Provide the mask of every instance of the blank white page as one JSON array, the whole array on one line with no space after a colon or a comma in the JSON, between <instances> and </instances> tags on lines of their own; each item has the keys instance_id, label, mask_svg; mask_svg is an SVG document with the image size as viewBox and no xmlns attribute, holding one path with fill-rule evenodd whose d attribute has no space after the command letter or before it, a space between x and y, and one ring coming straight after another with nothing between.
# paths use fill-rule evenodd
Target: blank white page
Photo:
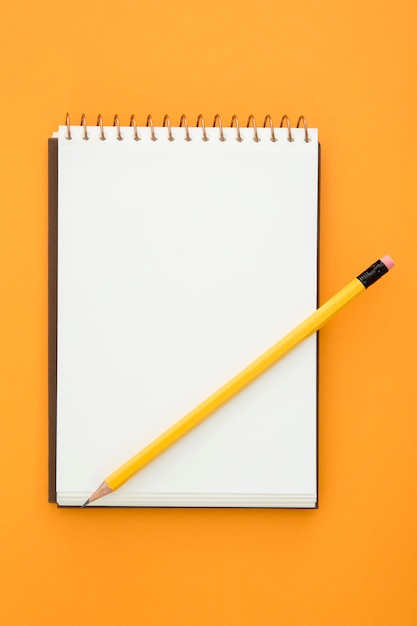
<instances>
[{"instance_id":1,"label":"blank white page","mask_svg":"<svg viewBox=\"0 0 417 626\"><path fill-rule=\"evenodd\" d=\"M99 128L88 127L89 141L83 140L81 127L71 127L72 140L66 139L67 127L60 127L58 136L58 284L57 387L57 502L62 505L81 505L104 478L254 360L315 309L317 301L318 143L316 130L309 130L311 142L304 142L304 130L293 130L294 142L287 142L287 130L276 130L277 142L271 142L269 129L258 129L260 142L253 141L253 129L241 129L243 142L236 141L236 129L225 129L226 142L219 142L219 128L206 129L210 141L203 141L201 128L190 128L191 141L185 141L183 128L172 129L176 140L168 141L167 128L156 128L157 141L151 141L149 128L139 128L140 141L133 140L133 128L122 128L123 141L118 141L114 127L105 127L106 141L99 140ZM114 493L98 501L100 506L316 506L317 492L317 337L311 337Z\"/></svg>"}]
</instances>

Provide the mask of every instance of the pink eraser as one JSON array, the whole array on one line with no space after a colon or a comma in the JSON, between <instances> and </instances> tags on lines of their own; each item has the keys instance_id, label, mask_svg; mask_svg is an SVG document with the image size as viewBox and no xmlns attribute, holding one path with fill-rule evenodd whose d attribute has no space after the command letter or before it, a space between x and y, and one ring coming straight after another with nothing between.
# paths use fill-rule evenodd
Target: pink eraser
<instances>
[{"instance_id":1,"label":"pink eraser","mask_svg":"<svg viewBox=\"0 0 417 626\"><path fill-rule=\"evenodd\" d=\"M380 259L388 269L389 270L391 270L395 265L394 261L392 259L389 255L385 255Z\"/></svg>"}]
</instances>

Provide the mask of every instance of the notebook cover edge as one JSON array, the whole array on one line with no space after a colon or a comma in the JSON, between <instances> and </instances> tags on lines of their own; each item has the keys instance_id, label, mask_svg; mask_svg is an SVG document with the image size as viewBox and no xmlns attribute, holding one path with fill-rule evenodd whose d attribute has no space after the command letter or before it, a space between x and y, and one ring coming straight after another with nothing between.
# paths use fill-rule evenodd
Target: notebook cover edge
<instances>
[{"instance_id":1,"label":"notebook cover edge","mask_svg":"<svg viewBox=\"0 0 417 626\"><path fill-rule=\"evenodd\" d=\"M56 504L56 436L57 426L56 419L57 397L57 251L58 219L58 138L49 138L48 143L48 501Z\"/></svg>"}]
</instances>

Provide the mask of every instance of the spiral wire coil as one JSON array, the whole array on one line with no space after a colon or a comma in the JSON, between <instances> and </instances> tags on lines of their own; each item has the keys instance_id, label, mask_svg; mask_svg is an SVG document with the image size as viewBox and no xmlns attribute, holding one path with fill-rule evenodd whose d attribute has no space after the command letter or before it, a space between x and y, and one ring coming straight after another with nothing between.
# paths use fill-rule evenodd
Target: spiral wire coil
<instances>
[{"instance_id":1,"label":"spiral wire coil","mask_svg":"<svg viewBox=\"0 0 417 626\"><path fill-rule=\"evenodd\" d=\"M287 142L293 142L294 138L290 121L287 115L283 115L281 119L279 127L287 129ZM275 132L275 127L271 115L265 115L263 123L263 128L269 127L271 135L269 140L273 142L278 141ZM253 141L257 143L261 141L255 117L251 114L248 118L246 128L253 127ZM192 137L189 131L189 125L186 115L182 113L178 128L184 128L184 140L188 142L192 141ZM226 141L226 137L224 133L222 120L220 115L216 113L213 123L213 128L218 127L219 131L218 139L222 142ZM235 128L236 134L236 141L241 142L244 140L237 115L233 115L230 124L230 128ZM206 125L203 115L199 113L196 124L196 128L201 127L201 139L205 142L209 140L206 130ZM307 143L311 141L308 131L307 123L304 116L300 116L297 121L296 128L304 128L304 141ZM168 141L175 141L176 138L173 133L169 115L166 114L163 119L162 126L167 128ZM153 142L158 140L156 133L152 115L148 114L146 121L146 127L150 127L150 138ZM129 127L132 127L133 139L140 142L141 138L139 134L135 115L133 113L130 118ZM89 140L87 119L84 112L81 117L80 125L82 130L82 140ZM116 140L123 141L119 116L115 114L113 120L113 126L116 127ZM99 128L99 139L105 141L106 139L102 115L99 113L96 124ZM72 136L70 118L68 112L66 115L66 139L71 140Z\"/></svg>"}]
</instances>

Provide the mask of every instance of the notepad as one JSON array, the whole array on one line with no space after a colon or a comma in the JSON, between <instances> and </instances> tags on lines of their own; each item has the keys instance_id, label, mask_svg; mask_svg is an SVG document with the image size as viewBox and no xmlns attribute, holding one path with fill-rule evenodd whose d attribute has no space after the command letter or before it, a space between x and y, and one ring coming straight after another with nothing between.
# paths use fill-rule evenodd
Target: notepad
<instances>
[{"instance_id":1,"label":"notepad","mask_svg":"<svg viewBox=\"0 0 417 626\"><path fill-rule=\"evenodd\" d=\"M49 142L49 342L50 501L63 506L79 506L93 493L102 479L209 396L311 313L317 306L318 272L318 205L319 149L317 130L302 128L265 128L157 126L89 126L84 119L83 125L62 125ZM99 506L230 507L317 507L317 337L312 336L115 492L97 502Z\"/></svg>"}]
</instances>

